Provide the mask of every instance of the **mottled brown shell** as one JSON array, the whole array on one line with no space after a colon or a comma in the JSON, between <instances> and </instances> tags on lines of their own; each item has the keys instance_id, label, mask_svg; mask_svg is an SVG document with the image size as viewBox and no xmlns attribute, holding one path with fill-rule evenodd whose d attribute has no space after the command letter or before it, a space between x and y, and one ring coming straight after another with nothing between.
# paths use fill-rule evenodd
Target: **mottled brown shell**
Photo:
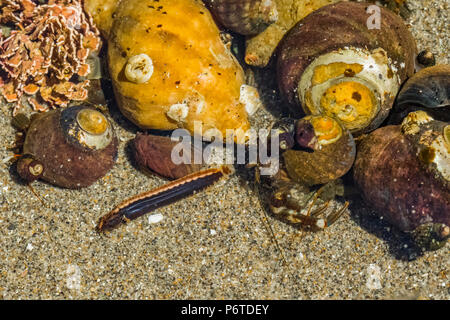
<instances>
[{"instance_id":1,"label":"mottled brown shell","mask_svg":"<svg viewBox=\"0 0 450 320\"><path fill-rule=\"evenodd\" d=\"M256 35L263 31L271 24L277 21L278 15L275 0L204 0L205 3L211 11L218 22L223 26L235 32L245 35Z\"/></svg>"},{"instance_id":2,"label":"mottled brown shell","mask_svg":"<svg viewBox=\"0 0 450 320\"><path fill-rule=\"evenodd\" d=\"M190 154L181 154L184 163L177 164L172 161L172 151L181 143L177 141L174 141L169 137L160 136L138 133L132 144L134 157L138 166L144 169L147 169L163 177L171 179L178 179L201 170L202 166L201 164L195 164L194 146L189 143L186 147L186 149L191 151ZM202 150L200 150L200 154L202 157Z\"/></svg>"},{"instance_id":3,"label":"mottled brown shell","mask_svg":"<svg viewBox=\"0 0 450 320\"><path fill-rule=\"evenodd\" d=\"M369 78L371 72L379 72L380 68L387 68L384 73L374 74L372 86L384 88L382 92L373 91L369 94L376 98L378 109L371 117L370 121L351 129L352 133L357 134L373 130L378 127L387 116L392 106L400 84L414 73L414 63L417 51L414 39L400 17L386 9L380 8L381 17L380 29L369 29L367 23L370 16L366 11L370 4L349 2L341 2L326 6L312 13L295 25L285 37L280 45L277 63L278 69L278 82L281 93L292 108L295 113L312 113L307 107L310 100L300 96L299 89L300 81L307 68L322 57L325 77L342 81L346 78L356 78L363 73L367 73ZM360 60L364 61L363 53L373 60L370 64L352 63L353 56L361 55ZM333 54L328 60L323 57ZM349 56L345 58L346 52L350 52ZM352 99L351 91L348 100ZM332 68L336 61L336 68ZM387 86L388 81L393 83Z\"/></svg>"},{"instance_id":4,"label":"mottled brown shell","mask_svg":"<svg viewBox=\"0 0 450 320\"><path fill-rule=\"evenodd\" d=\"M386 219L403 231L412 231L422 225L429 223L439 223L450 226L450 191L449 184L436 174L432 164L427 160L433 160L432 153L423 151L425 147L417 144L417 137L431 137L443 129L445 123L434 121L421 129L414 126L410 126L411 132L417 132L410 137L402 131L402 126L389 126L378 129L364 138L358 146L358 152L354 168L354 178L366 201L376 209L378 214Z\"/></svg>"},{"instance_id":5,"label":"mottled brown shell","mask_svg":"<svg viewBox=\"0 0 450 320\"><path fill-rule=\"evenodd\" d=\"M36 160L44 165L44 171L41 178L46 181L57 186L74 189L81 188L89 186L102 177L112 168L117 157L117 147L118 143L115 136L111 137L110 143L100 149L76 141L75 137L70 134L77 132L72 129L67 133L64 127L71 121L66 122L62 114L64 111L69 118L73 118L66 113L77 113L77 110L92 109L85 107L69 107L71 108L54 110L44 114L32 121L27 133L22 153L30 155Z\"/></svg>"},{"instance_id":6,"label":"mottled brown shell","mask_svg":"<svg viewBox=\"0 0 450 320\"><path fill-rule=\"evenodd\" d=\"M299 183L306 186L310 186L328 183L341 177L347 173L351 168L354 162L356 153L356 148L354 140L350 132L344 128L335 120L325 116L310 116L298 121L296 128L296 139L297 144L304 148L300 150L295 148L286 151L282 154L284 166L290 178ZM335 127L331 130L326 129L322 135L318 135L317 125L312 126L311 121L317 119L322 123L322 127L326 127L330 124ZM327 143L322 143L321 139L327 139ZM302 137L300 138L300 131Z\"/></svg>"}]
</instances>

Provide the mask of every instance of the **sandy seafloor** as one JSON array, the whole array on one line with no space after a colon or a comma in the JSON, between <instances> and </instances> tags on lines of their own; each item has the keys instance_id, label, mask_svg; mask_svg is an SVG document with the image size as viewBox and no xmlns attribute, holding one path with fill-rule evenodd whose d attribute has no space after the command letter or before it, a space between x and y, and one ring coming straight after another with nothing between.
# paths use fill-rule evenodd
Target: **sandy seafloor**
<instances>
[{"instance_id":1,"label":"sandy seafloor","mask_svg":"<svg viewBox=\"0 0 450 320\"><path fill-rule=\"evenodd\" d=\"M106 235L99 235L94 229L97 219L124 199L163 184L164 180L138 172L130 159L127 145L138 129L122 118L116 109L111 111L120 141L119 156L116 166L102 179L89 188L77 191L63 190L38 181L32 185L46 203L42 205L26 186L18 182L7 161L12 155L8 148L14 141L15 132L10 123L10 110L2 105L0 113L0 297L6 299L367 299L446 299L450 298L449 245L438 251L426 253L414 259L405 237L378 218L357 198L351 198L351 207L338 222L323 232L316 233L301 231L272 217L269 221L288 262L285 266L262 220L262 208L253 187L252 174L235 175L206 191L155 212L163 216L163 220L152 224L146 216ZM412 13L409 23L420 49L429 48L435 52L439 63L449 63L449 25L449 0L410 1ZM272 116L263 110L257 114L257 123L270 122Z\"/></svg>"}]
</instances>

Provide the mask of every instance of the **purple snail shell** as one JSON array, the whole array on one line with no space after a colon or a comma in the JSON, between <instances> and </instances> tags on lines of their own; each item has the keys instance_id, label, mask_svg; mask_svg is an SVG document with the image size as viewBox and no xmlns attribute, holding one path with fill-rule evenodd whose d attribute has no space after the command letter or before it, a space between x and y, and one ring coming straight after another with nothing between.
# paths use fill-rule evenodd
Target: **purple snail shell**
<instances>
[{"instance_id":1,"label":"purple snail shell","mask_svg":"<svg viewBox=\"0 0 450 320\"><path fill-rule=\"evenodd\" d=\"M134 157L138 166L143 169L147 169L163 177L171 179L178 179L201 170L202 166L194 163L194 147L190 144L186 147L191 149L191 153L190 155L182 153L183 163L179 164L175 164L172 160L171 156L174 149L180 142L174 141L169 137L138 133L133 142L133 151Z\"/></svg>"},{"instance_id":2,"label":"purple snail shell","mask_svg":"<svg viewBox=\"0 0 450 320\"><path fill-rule=\"evenodd\" d=\"M295 135L296 145L302 149L295 148L287 150L282 154L285 168L290 178L296 182L306 186L310 186L328 183L341 177L347 173L351 168L354 162L356 154L356 148L354 140L350 132L346 129L336 120L327 116L322 116L308 116L298 121L295 130Z\"/></svg>"},{"instance_id":3,"label":"purple snail shell","mask_svg":"<svg viewBox=\"0 0 450 320\"><path fill-rule=\"evenodd\" d=\"M389 114L401 84L413 74L417 50L414 38L400 17L387 9L381 8L380 28L369 29L367 24L369 15L366 10L370 4L350 2L339 2L318 9L300 21L286 34L279 47L277 63L278 84L282 95L296 114L325 114L338 119L354 135L369 132L379 127Z\"/></svg>"},{"instance_id":4,"label":"purple snail shell","mask_svg":"<svg viewBox=\"0 0 450 320\"><path fill-rule=\"evenodd\" d=\"M394 108L395 123L402 122L397 119L402 119L409 113L416 110L425 110L437 120L446 121L450 121L450 65L438 65L423 69L406 81L399 93L396 100Z\"/></svg>"},{"instance_id":5,"label":"purple snail shell","mask_svg":"<svg viewBox=\"0 0 450 320\"><path fill-rule=\"evenodd\" d=\"M278 17L275 0L204 0L205 3L219 23L226 28L243 35L255 35L260 33L266 29L271 24L277 21Z\"/></svg>"},{"instance_id":6,"label":"purple snail shell","mask_svg":"<svg viewBox=\"0 0 450 320\"><path fill-rule=\"evenodd\" d=\"M354 179L367 203L374 207L379 215L384 217L399 229L406 232L416 232L425 226L437 226L441 233L437 240L433 241L428 239L435 248L438 242L447 238L449 234L450 218L450 127L448 123L435 120L423 111L416 111L408 115L401 125L392 125L380 128L363 138L358 145L358 152L354 168ZM418 233L423 235L422 231Z\"/></svg>"},{"instance_id":7,"label":"purple snail shell","mask_svg":"<svg viewBox=\"0 0 450 320\"><path fill-rule=\"evenodd\" d=\"M40 178L54 185L66 188L75 189L86 187L91 185L106 174L114 166L117 156L117 142L111 122L100 112L93 108L84 106L75 106L62 109L57 109L40 115L33 119L27 131L23 149L23 155L17 165L19 175L29 182ZM39 174L34 174L40 167L44 170Z\"/></svg>"}]
</instances>

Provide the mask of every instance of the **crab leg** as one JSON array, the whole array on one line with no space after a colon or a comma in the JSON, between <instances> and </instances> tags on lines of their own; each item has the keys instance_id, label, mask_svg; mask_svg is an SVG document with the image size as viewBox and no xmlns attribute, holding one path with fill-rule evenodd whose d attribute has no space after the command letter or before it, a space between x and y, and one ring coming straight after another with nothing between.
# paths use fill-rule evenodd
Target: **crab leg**
<instances>
[{"instance_id":1,"label":"crab leg","mask_svg":"<svg viewBox=\"0 0 450 320\"><path fill-rule=\"evenodd\" d=\"M326 224L327 227L331 226L334 222L338 220L340 217L345 211L349 206L349 202L345 202L344 206L339 210L331 214L327 217Z\"/></svg>"}]
</instances>

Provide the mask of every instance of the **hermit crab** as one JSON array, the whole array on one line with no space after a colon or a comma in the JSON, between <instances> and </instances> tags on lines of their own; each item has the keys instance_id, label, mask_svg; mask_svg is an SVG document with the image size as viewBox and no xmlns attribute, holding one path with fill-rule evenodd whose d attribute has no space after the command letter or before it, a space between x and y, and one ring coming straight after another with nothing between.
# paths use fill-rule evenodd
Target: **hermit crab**
<instances>
[{"instance_id":1,"label":"hermit crab","mask_svg":"<svg viewBox=\"0 0 450 320\"><path fill-rule=\"evenodd\" d=\"M17 170L19 174L25 181L30 182L38 179L42 179L54 185L66 188L77 189L89 186L102 177L114 166L117 156L117 148L118 142L111 123L104 114L92 107L83 105L58 109L34 116L26 130L25 140L23 146L23 154L17 162Z\"/></svg>"},{"instance_id":2,"label":"hermit crab","mask_svg":"<svg viewBox=\"0 0 450 320\"><path fill-rule=\"evenodd\" d=\"M259 175L260 171L257 167L257 180L260 186L260 193L268 193L268 206L272 214L289 223L309 228L313 230L321 230L333 224L345 211L350 203L346 202L343 207L326 215L330 202L336 195L343 195L343 186L339 179L349 171L354 163L356 152L355 142L350 132L341 125L336 119L323 115L305 117L299 120L294 120L290 118L281 119L272 126L272 133L269 139L279 139L280 153L280 164L277 172L263 176ZM320 197L325 204L314 209Z\"/></svg>"}]
</instances>

